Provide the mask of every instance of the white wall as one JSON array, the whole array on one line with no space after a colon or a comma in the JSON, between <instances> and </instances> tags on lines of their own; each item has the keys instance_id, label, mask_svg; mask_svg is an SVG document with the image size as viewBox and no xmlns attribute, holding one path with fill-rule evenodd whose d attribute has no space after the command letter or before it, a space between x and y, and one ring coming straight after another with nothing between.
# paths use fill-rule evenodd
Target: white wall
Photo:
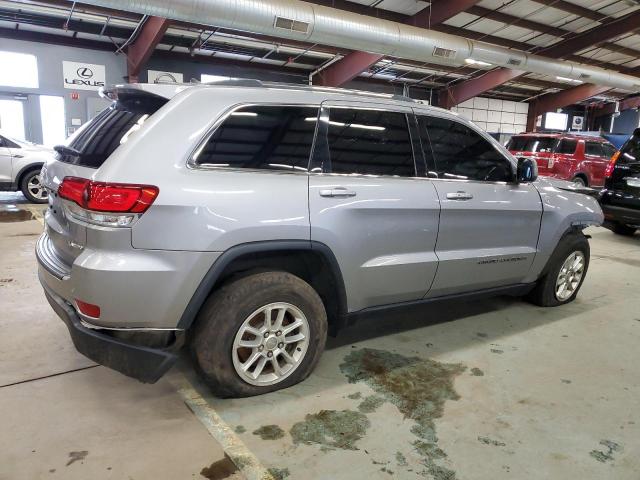
<instances>
[{"instance_id":1,"label":"white wall","mask_svg":"<svg viewBox=\"0 0 640 480\"><path fill-rule=\"evenodd\" d=\"M511 101L480 97L474 97L450 109L470 119L480 127L490 133L499 134L511 134L525 132L526 128L528 108L528 103Z\"/></svg>"}]
</instances>

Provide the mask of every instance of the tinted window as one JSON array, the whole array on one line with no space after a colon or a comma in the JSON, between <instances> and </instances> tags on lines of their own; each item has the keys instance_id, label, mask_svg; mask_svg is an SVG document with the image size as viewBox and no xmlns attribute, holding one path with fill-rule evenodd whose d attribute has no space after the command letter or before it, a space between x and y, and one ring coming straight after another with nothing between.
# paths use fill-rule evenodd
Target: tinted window
<instances>
[{"instance_id":1,"label":"tinted window","mask_svg":"<svg viewBox=\"0 0 640 480\"><path fill-rule=\"evenodd\" d=\"M566 154L570 155L575 153L577 145L577 141L569 139L562 139L559 144L555 152L561 154Z\"/></svg>"},{"instance_id":2,"label":"tinted window","mask_svg":"<svg viewBox=\"0 0 640 480\"><path fill-rule=\"evenodd\" d=\"M508 141L507 150L529 152L551 152L556 145L558 141L556 138L550 137L517 136L516 136L514 136Z\"/></svg>"},{"instance_id":3,"label":"tinted window","mask_svg":"<svg viewBox=\"0 0 640 480\"><path fill-rule=\"evenodd\" d=\"M309 159L315 131L318 109L313 107L281 106L263 106L245 106L232 112L216 130L201 150L193 156L196 164L222 167L300 171L307 171Z\"/></svg>"},{"instance_id":4,"label":"tinted window","mask_svg":"<svg viewBox=\"0 0 640 480\"><path fill-rule=\"evenodd\" d=\"M435 117L419 116L419 123L420 134L423 141L423 148L427 149L430 142L439 178L480 180L485 181L513 181L513 174L511 164L494 146L477 132L458 122Z\"/></svg>"},{"instance_id":5,"label":"tinted window","mask_svg":"<svg viewBox=\"0 0 640 480\"><path fill-rule=\"evenodd\" d=\"M334 173L349 173L411 177L416 175L412 147L405 114L371 109L349 109L332 107L330 111L327 138L331 165L330 171Z\"/></svg>"},{"instance_id":6,"label":"tinted window","mask_svg":"<svg viewBox=\"0 0 640 480\"><path fill-rule=\"evenodd\" d=\"M634 135L621 147L620 152L621 153L616 162L616 165L637 164L640 160L640 136L634 132Z\"/></svg>"},{"instance_id":7,"label":"tinted window","mask_svg":"<svg viewBox=\"0 0 640 480\"><path fill-rule=\"evenodd\" d=\"M587 155L602 156L603 156L603 152L602 147L600 143L592 142L586 142L585 152Z\"/></svg>"},{"instance_id":8,"label":"tinted window","mask_svg":"<svg viewBox=\"0 0 640 480\"><path fill-rule=\"evenodd\" d=\"M604 152L604 156L608 158L612 157L615 154L616 150L614 146L609 144L602 144L602 147Z\"/></svg>"},{"instance_id":9,"label":"tinted window","mask_svg":"<svg viewBox=\"0 0 640 480\"><path fill-rule=\"evenodd\" d=\"M78 165L96 168L100 167L120 144L126 142L129 135L138 130L144 121L166 103L166 99L155 96L122 96L113 104L109 108L105 109L68 139L67 143L70 149L62 150L57 158L61 161Z\"/></svg>"},{"instance_id":10,"label":"tinted window","mask_svg":"<svg viewBox=\"0 0 640 480\"><path fill-rule=\"evenodd\" d=\"M5 137L1 136L0 137L0 146L6 147L9 148L21 148L19 145Z\"/></svg>"}]
</instances>

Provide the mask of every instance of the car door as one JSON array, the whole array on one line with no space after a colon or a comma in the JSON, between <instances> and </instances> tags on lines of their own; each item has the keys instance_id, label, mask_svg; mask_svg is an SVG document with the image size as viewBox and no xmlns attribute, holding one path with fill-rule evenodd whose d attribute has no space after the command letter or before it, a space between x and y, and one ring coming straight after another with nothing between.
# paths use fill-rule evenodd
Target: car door
<instances>
[{"instance_id":1,"label":"car door","mask_svg":"<svg viewBox=\"0 0 640 480\"><path fill-rule=\"evenodd\" d=\"M586 172L589 177L589 186L602 186L604 182L603 179L603 171L601 177L598 177L599 166L602 162L602 158L604 155L601 142L585 141L585 161L583 162L586 167Z\"/></svg>"},{"instance_id":2,"label":"car door","mask_svg":"<svg viewBox=\"0 0 640 480\"><path fill-rule=\"evenodd\" d=\"M455 118L418 113L418 126L428 166L432 163L437 178L432 180L441 202L441 211L436 251L439 261L438 270L427 297L434 297L521 283L528 272L535 256L542 212L540 195L532 184L519 184L515 182L515 166L497 142L485 133Z\"/></svg>"},{"instance_id":3,"label":"car door","mask_svg":"<svg viewBox=\"0 0 640 480\"><path fill-rule=\"evenodd\" d=\"M363 103L325 102L321 109L309 182L309 204L312 241L321 242L332 250L340 266L346 289L349 312L373 306L421 299L432 283L437 267L435 251L439 212L439 201L433 184L422 176L424 168L417 136L410 133L415 124L409 108ZM414 150L419 154L417 166L414 158Z\"/></svg>"},{"instance_id":4,"label":"car door","mask_svg":"<svg viewBox=\"0 0 640 480\"><path fill-rule=\"evenodd\" d=\"M598 162L594 163L593 173L594 179L594 186L603 187L605 182L605 172L611 158L615 154L616 150L614 146L608 143L602 143L601 145L603 153Z\"/></svg>"},{"instance_id":5,"label":"car door","mask_svg":"<svg viewBox=\"0 0 640 480\"><path fill-rule=\"evenodd\" d=\"M8 146L8 141L4 137L0 136L0 184L7 184L12 182L12 159L11 150Z\"/></svg>"}]
</instances>

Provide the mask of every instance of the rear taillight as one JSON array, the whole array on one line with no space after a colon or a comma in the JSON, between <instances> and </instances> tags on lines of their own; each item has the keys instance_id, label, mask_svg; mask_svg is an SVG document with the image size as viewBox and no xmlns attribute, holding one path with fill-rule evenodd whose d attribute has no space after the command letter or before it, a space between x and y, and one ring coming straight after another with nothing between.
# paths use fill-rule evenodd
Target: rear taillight
<instances>
[{"instance_id":1,"label":"rear taillight","mask_svg":"<svg viewBox=\"0 0 640 480\"><path fill-rule=\"evenodd\" d=\"M611 177L617 161L620 155L620 151L616 151L612 157L611 158L605 170L605 178L609 178Z\"/></svg>"},{"instance_id":2,"label":"rear taillight","mask_svg":"<svg viewBox=\"0 0 640 480\"><path fill-rule=\"evenodd\" d=\"M137 216L147 210L158 196L159 192L158 186L100 182L74 177L65 177L58 190L58 197L73 202L67 206L71 215L82 220L100 225L121 227L131 225Z\"/></svg>"},{"instance_id":3,"label":"rear taillight","mask_svg":"<svg viewBox=\"0 0 640 480\"><path fill-rule=\"evenodd\" d=\"M59 197L69 200L88 210L100 212L125 213L143 213L153 203L159 192L158 187L146 185L126 184L99 182L73 177L65 177L58 191Z\"/></svg>"}]
</instances>

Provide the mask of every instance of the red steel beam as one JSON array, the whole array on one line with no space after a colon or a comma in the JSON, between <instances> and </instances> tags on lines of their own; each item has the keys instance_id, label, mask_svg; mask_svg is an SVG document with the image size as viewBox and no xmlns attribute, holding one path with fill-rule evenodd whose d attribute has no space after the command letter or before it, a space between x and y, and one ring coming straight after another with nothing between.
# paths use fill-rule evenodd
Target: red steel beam
<instances>
[{"instance_id":1,"label":"red steel beam","mask_svg":"<svg viewBox=\"0 0 640 480\"><path fill-rule=\"evenodd\" d=\"M627 110L636 108L640 108L640 96L636 96L634 97L630 97L620 101L618 106L620 112ZM610 115L616 112L616 108L615 103L610 103L603 106L594 108L594 116L597 117L606 115Z\"/></svg>"},{"instance_id":2,"label":"red steel beam","mask_svg":"<svg viewBox=\"0 0 640 480\"><path fill-rule=\"evenodd\" d=\"M534 131L537 117L546 112L553 111L559 108L567 106L603 93L611 89L611 87L588 84L584 84L555 93L543 95L530 102L527 121L527 131Z\"/></svg>"},{"instance_id":3,"label":"red steel beam","mask_svg":"<svg viewBox=\"0 0 640 480\"><path fill-rule=\"evenodd\" d=\"M155 48L162 39L171 22L166 18L150 16L144 23L135 41L128 47L127 54L127 62L129 82L136 83L141 69L150 58Z\"/></svg>"},{"instance_id":4,"label":"red steel beam","mask_svg":"<svg viewBox=\"0 0 640 480\"><path fill-rule=\"evenodd\" d=\"M359 51L354 51L325 69L318 74L318 85L337 87L351 80L384 58L384 55L375 54ZM431 6L422 10L415 15L406 19L404 23L423 28L428 28L443 22L479 2L481 0L438 0L433 2Z\"/></svg>"},{"instance_id":5,"label":"red steel beam","mask_svg":"<svg viewBox=\"0 0 640 480\"><path fill-rule=\"evenodd\" d=\"M563 58L584 49L591 45L598 44L627 32L637 29L640 24L640 11L636 11L630 14L603 25L598 26L584 32L577 34L571 38L561 41L541 51L544 56L552 58ZM484 91L492 89L517 77L524 73L506 68L499 68L487 74L461 82L449 88L445 91L441 91L439 95L439 105L444 108L449 108L479 94Z\"/></svg>"}]
</instances>

